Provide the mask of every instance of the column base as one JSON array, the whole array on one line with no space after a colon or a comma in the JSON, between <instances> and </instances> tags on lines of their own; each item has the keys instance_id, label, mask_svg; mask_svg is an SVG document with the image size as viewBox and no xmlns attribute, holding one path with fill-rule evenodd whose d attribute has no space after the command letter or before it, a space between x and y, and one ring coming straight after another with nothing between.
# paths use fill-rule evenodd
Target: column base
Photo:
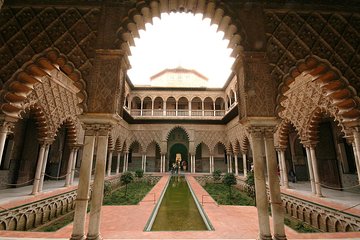
<instances>
[{"instance_id":1,"label":"column base","mask_svg":"<svg viewBox=\"0 0 360 240\"><path fill-rule=\"evenodd\" d=\"M258 240L273 240L271 235L265 235L259 234Z\"/></svg>"},{"instance_id":2,"label":"column base","mask_svg":"<svg viewBox=\"0 0 360 240\"><path fill-rule=\"evenodd\" d=\"M103 240L102 236L99 234L95 236L88 235L86 239L89 240Z\"/></svg>"},{"instance_id":3,"label":"column base","mask_svg":"<svg viewBox=\"0 0 360 240\"><path fill-rule=\"evenodd\" d=\"M273 240L287 240L287 239L286 235L281 235L275 234Z\"/></svg>"},{"instance_id":4,"label":"column base","mask_svg":"<svg viewBox=\"0 0 360 240\"><path fill-rule=\"evenodd\" d=\"M72 235L70 238L70 240L86 240L86 239L85 235Z\"/></svg>"}]
</instances>

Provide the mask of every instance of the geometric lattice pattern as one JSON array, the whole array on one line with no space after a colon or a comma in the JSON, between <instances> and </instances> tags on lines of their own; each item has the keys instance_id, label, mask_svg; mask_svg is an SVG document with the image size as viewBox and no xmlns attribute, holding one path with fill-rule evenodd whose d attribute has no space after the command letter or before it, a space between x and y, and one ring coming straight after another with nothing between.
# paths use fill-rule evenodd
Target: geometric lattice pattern
<instances>
[{"instance_id":1,"label":"geometric lattice pattern","mask_svg":"<svg viewBox=\"0 0 360 240\"><path fill-rule=\"evenodd\" d=\"M0 14L0 82L1 86L19 69L28 61L32 59L34 55L38 54L50 47L55 47L70 60L81 73L83 78L86 79L92 66L92 61L94 57L94 47L98 25L100 12L98 8L92 8L80 9L71 7L67 8L63 8L47 7L43 8L21 7L2 7Z\"/></svg>"},{"instance_id":2,"label":"geometric lattice pattern","mask_svg":"<svg viewBox=\"0 0 360 240\"><path fill-rule=\"evenodd\" d=\"M357 91L359 97L360 82L360 14L349 14L310 12L307 13L290 11L285 13L271 10L266 10L265 16L267 38L267 53L271 66L271 70L272 78L279 84L282 79L297 62L307 56L312 54L328 61L341 72L341 73Z\"/></svg>"}]
</instances>

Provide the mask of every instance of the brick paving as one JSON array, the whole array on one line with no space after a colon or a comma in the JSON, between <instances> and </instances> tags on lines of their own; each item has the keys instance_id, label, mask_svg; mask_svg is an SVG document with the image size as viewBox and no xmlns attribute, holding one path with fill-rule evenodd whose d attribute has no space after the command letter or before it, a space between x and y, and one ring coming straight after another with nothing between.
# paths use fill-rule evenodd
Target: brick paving
<instances>
[{"instance_id":1,"label":"brick paving","mask_svg":"<svg viewBox=\"0 0 360 240\"><path fill-rule=\"evenodd\" d=\"M215 202L191 175L186 176L196 196L200 202L204 201L203 208L215 230L213 231L187 231L169 232L165 231L153 232L145 232L144 228L152 212L155 205L153 199L158 200L170 175L164 175L158 183L138 205L128 206L103 206L102 210L101 225L101 233L104 239L256 239L258 232L258 225L256 207L246 206L218 206ZM72 229L72 223L55 232L51 233L37 232L0 231L0 239L38 238L45 239L69 239ZM352 233L322 233L300 234L289 228L285 228L288 239L360 239L360 233L356 232Z\"/></svg>"}]
</instances>

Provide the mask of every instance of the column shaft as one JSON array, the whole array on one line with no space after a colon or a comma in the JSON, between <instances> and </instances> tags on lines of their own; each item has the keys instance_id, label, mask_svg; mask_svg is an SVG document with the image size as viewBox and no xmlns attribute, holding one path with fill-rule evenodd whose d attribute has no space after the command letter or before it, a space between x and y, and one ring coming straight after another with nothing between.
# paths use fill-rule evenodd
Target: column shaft
<instances>
[{"instance_id":1,"label":"column shaft","mask_svg":"<svg viewBox=\"0 0 360 240\"><path fill-rule=\"evenodd\" d=\"M282 164L283 176L284 184L284 188L289 188L288 177L287 167L285 159L285 150L280 150L280 155Z\"/></svg>"},{"instance_id":2,"label":"column shaft","mask_svg":"<svg viewBox=\"0 0 360 240\"><path fill-rule=\"evenodd\" d=\"M246 179L247 175L247 161L246 154L244 153L242 154L243 160L243 168L244 176Z\"/></svg>"},{"instance_id":3,"label":"column shaft","mask_svg":"<svg viewBox=\"0 0 360 240\"><path fill-rule=\"evenodd\" d=\"M274 234L274 239L279 240L286 239L284 223L284 209L282 205L281 195L278 175L277 174L277 169L276 152L274 146L274 140L272 136L272 132L265 135L265 147L266 159L267 163L268 179L269 183L268 183L270 194L271 207L272 217L272 222Z\"/></svg>"},{"instance_id":4,"label":"column shaft","mask_svg":"<svg viewBox=\"0 0 360 240\"><path fill-rule=\"evenodd\" d=\"M144 156L144 174L146 171L146 153Z\"/></svg>"},{"instance_id":5,"label":"column shaft","mask_svg":"<svg viewBox=\"0 0 360 240\"><path fill-rule=\"evenodd\" d=\"M263 137L260 133L255 133L254 136L251 136L252 148L253 155L254 173L255 184L256 200L256 204L258 216L259 228L259 239L263 240L266 239L272 239L270 230L270 226L268 210L268 203L266 190L265 173L265 168L262 154L264 146Z\"/></svg>"},{"instance_id":6,"label":"column shaft","mask_svg":"<svg viewBox=\"0 0 360 240\"><path fill-rule=\"evenodd\" d=\"M314 179L314 174L312 164L310 149L309 147L306 147L307 162L308 164L309 176L311 185L311 189L313 194L316 194L316 191Z\"/></svg>"},{"instance_id":7,"label":"column shaft","mask_svg":"<svg viewBox=\"0 0 360 240\"><path fill-rule=\"evenodd\" d=\"M320 181L318 170L317 164L317 160L315 151L314 147L311 146L310 148L310 152L312 163L313 170L314 174L315 187L316 191L316 196L321 197L322 195Z\"/></svg>"},{"instance_id":8,"label":"column shaft","mask_svg":"<svg viewBox=\"0 0 360 240\"><path fill-rule=\"evenodd\" d=\"M237 177L238 173L238 154L236 153L234 153L234 163L235 167L234 165L235 169L235 174Z\"/></svg>"},{"instance_id":9,"label":"column shaft","mask_svg":"<svg viewBox=\"0 0 360 240\"><path fill-rule=\"evenodd\" d=\"M32 191L31 195L32 194L37 194L41 177L41 174L44 157L46 145L45 144L41 144L38 156L37 166L35 175Z\"/></svg>"},{"instance_id":10,"label":"column shaft","mask_svg":"<svg viewBox=\"0 0 360 240\"><path fill-rule=\"evenodd\" d=\"M109 151L108 154L107 170L107 176L110 176L111 174L112 160L113 152L111 151Z\"/></svg>"},{"instance_id":11,"label":"column shaft","mask_svg":"<svg viewBox=\"0 0 360 240\"><path fill-rule=\"evenodd\" d=\"M160 164L160 173L164 172L163 171L163 155L161 155Z\"/></svg>"},{"instance_id":12,"label":"column shaft","mask_svg":"<svg viewBox=\"0 0 360 240\"><path fill-rule=\"evenodd\" d=\"M89 193L90 182L92 166L94 152L95 136L85 136L83 154L80 168L79 181L77 192L76 204L75 209L73 225L73 229L72 233L71 240L81 240L85 239L85 224L87 212Z\"/></svg>"},{"instance_id":13,"label":"column shaft","mask_svg":"<svg viewBox=\"0 0 360 240\"><path fill-rule=\"evenodd\" d=\"M42 166L41 174L38 190L38 192L42 192L44 180L45 173L46 171L46 167L48 159L50 145L47 145L45 149L44 158Z\"/></svg>"},{"instance_id":14,"label":"column shaft","mask_svg":"<svg viewBox=\"0 0 360 240\"><path fill-rule=\"evenodd\" d=\"M80 149L76 148L75 149L73 157L73 162L71 174L70 185L73 185L75 173L76 167L77 158L78 150Z\"/></svg>"},{"instance_id":15,"label":"column shaft","mask_svg":"<svg viewBox=\"0 0 360 240\"><path fill-rule=\"evenodd\" d=\"M1 164L4 151L5 144L7 135L7 131L1 131L0 134L0 166Z\"/></svg>"},{"instance_id":16,"label":"column shaft","mask_svg":"<svg viewBox=\"0 0 360 240\"><path fill-rule=\"evenodd\" d=\"M359 184L360 182L360 134L356 129L353 133L354 137L354 141L353 145L355 160L357 171Z\"/></svg>"},{"instance_id":17,"label":"column shaft","mask_svg":"<svg viewBox=\"0 0 360 240\"><path fill-rule=\"evenodd\" d=\"M283 176L283 172L282 168L283 170L281 159L280 152L278 149L277 154L277 156L279 163L278 162L279 166L278 164L279 168L280 180L280 185L282 186L284 185Z\"/></svg>"},{"instance_id":18,"label":"column shaft","mask_svg":"<svg viewBox=\"0 0 360 240\"><path fill-rule=\"evenodd\" d=\"M102 239L100 235L100 222L101 208L103 200L103 196L105 175L106 158L108 145L108 136L98 136L97 141L96 165L95 173L95 177L93 183L93 188L91 198L91 206L89 223L87 239L90 240L97 240ZM112 155L112 152L109 152L109 155ZM111 161L107 161L109 162L111 167ZM107 159L111 159L110 157Z\"/></svg>"},{"instance_id":19,"label":"column shaft","mask_svg":"<svg viewBox=\"0 0 360 240\"><path fill-rule=\"evenodd\" d=\"M117 174L119 174L120 170L120 166L121 152L118 152L117 157L116 173Z\"/></svg>"},{"instance_id":20,"label":"column shaft","mask_svg":"<svg viewBox=\"0 0 360 240\"><path fill-rule=\"evenodd\" d=\"M71 174L73 163L74 157L73 159L74 151L75 151L73 147L70 152L68 161L67 166L66 176L65 181L65 185L63 186L68 187L70 184L71 178Z\"/></svg>"}]
</instances>

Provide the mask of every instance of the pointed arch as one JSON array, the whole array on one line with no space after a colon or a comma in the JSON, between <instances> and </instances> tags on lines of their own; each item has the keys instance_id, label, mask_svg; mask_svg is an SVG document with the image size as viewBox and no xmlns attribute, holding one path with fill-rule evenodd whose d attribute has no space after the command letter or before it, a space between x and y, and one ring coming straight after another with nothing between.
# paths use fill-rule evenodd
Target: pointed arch
<instances>
[{"instance_id":1,"label":"pointed arch","mask_svg":"<svg viewBox=\"0 0 360 240\"><path fill-rule=\"evenodd\" d=\"M290 97L285 94L290 91L293 86L302 84L307 81L315 83L321 91L322 97L328 100L329 104L328 108L333 108L333 112L335 119L338 119L341 124L359 121L360 117L360 99L357 95L356 91L342 75L342 74L327 61L315 56L309 56L306 58L298 62L296 66L291 69L289 73L283 78L283 82L279 86L279 92L277 98L277 106L276 110L279 115L286 110L283 103Z\"/></svg>"},{"instance_id":2,"label":"pointed arch","mask_svg":"<svg viewBox=\"0 0 360 240\"><path fill-rule=\"evenodd\" d=\"M70 81L60 76L60 78L52 81L55 81L63 87L75 94L79 98L78 103L81 109L81 112L86 110L86 103L87 97L85 81L82 79L80 71L75 68L73 63L68 60L66 56L60 53L58 49L54 48L51 48L44 51L43 53L36 55L12 76L10 80L6 82L1 92L0 98L1 104L1 110L5 115L16 118L20 118L21 112L23 112L27 102L30 100L34 101L30 94L37 90L36 86L44 82L43 78L47 77L51 78L59 73L65 75Z\"/></svg>"},{"instance_id":3,"label":"pointed arch","mask_svg":"<svg viewBox=\"0 0 360 240\"><path fill-rule=\"evenodd\" d=\"M206 146L208 149L210 153L210 147L203 141L202 141L200 142L197 144L196 144L195 148L195 152L196 152L198 147L202 144Z\"/></svg>"},{"instance_id":4,"label":"pointed arch","mask_svg":"<svg viewBox=\"0 0 360 240\"><path fill-rule=\"evenodd\" d=\"M170 135L171 135L171 133L177 129L179 129L185 132L186 136L187 136L189 141L190 141L191 137L190 139L190 135L188 131L185 127L181 126L177 125L179 126L176 126L172 128L167 132L166 137L165 139L168 140Z\"/></svg>"}]
</instances>

